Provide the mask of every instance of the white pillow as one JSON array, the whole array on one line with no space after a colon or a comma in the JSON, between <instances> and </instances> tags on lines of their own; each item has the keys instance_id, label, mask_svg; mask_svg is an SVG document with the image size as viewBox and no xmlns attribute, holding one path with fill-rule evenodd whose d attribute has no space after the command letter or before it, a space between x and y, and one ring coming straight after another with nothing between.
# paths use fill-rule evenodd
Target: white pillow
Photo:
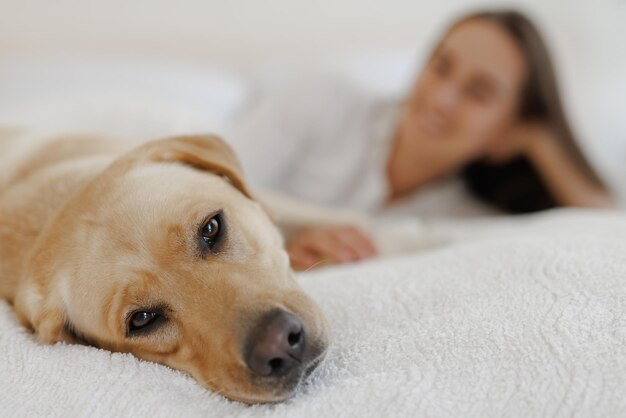
<instances>
[{"instance_id":1,"label":"white pillow","mask_svg":"<svg viewBox=\"0 0 626 418\"><path fill-rule=\"evenodd\" d=\"M44 128L78 130L124 137L147 139L174 134L194 132L220 131L223 124L242 103L246 95L246 84L243 80L214 68L185 65L168 61L117 59L105 59L39 57L4 59L0 65L0 124L24 125Z\"/></svg>"}]
</instances>

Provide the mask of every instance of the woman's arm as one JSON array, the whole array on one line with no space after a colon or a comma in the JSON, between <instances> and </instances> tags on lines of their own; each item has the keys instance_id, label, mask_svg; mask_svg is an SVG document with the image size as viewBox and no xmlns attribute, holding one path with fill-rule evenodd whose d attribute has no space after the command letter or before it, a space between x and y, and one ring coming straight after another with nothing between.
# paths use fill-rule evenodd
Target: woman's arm
<instances>
[{"instance_id":1,"label":"woman's arm","mask_svg":"<svg viewBox=\"0 0 626 418\"><path fill-rule=\"evenodd\" d=\"M287 243L287 250L290 260L293 269L298 271L307 270L320 266L353 262L377 256L378 251L371 239L357 228L352 226L333 226L331 227L319 227L308 229L304 229L295 234Z\"/></svg>"},{"instance_id":2,"label":"woman's arm","mask_svg":"<svg viewBox=\"0 0 626 418\"><path fill-rule=\"evenodd\" d=\"M611 208L616 206L609 193L605 188L586 176L583 172L567 154L553 134L549 129L541 124L530 124L525 125L522 134L526 137L524 141L523 152L532 163L559 205L578 207Z\"/></svg>"}]
</instances>

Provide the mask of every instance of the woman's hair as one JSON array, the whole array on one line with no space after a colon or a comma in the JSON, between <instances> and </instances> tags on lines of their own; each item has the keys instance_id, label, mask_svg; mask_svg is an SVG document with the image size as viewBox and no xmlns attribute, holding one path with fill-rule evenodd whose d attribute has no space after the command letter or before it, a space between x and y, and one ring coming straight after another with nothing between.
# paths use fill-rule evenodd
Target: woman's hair
<instances>
[{"instance_id":1,"label":"woman's hair","mask_svg":"<svg viewBox=\"0 0 626 418\"><path fill-rule=\"evenodd\" d=\"M564 112L560 97L557 81L548 50L538 30L528 18L516 11L489 11L474 13L459 20L452 27L471 20L479 19L494 23L506 31L516 42L525 58L528 76L523 86L518 111L518 118L523 121L541 121L547 123L565 151L578 167L589 179L602 186L603 183L584 156L577 144ZM522 213L542 210L558 206L556 201L529 160L524 157L517 157L503 164L492 164L482 161L477 161L469 164L461 171L461 176L469 190L482 200L502 210L512 213Z\"/></svg>"}]
</instances>

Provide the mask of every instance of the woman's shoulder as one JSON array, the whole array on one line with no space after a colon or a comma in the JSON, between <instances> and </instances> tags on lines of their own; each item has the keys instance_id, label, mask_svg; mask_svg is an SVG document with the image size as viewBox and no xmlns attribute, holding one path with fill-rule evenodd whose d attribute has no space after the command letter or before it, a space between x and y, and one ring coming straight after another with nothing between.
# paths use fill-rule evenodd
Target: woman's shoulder
<instances>
[{"instance_id":1,"label":"woman's shoulder","mask_svg":"<svg viewBox=\"0 0 626 418\"><path fill-rule=\"evenodd\" d=\"M329 141L335 141L337 135L344 136L347 132L370 131L371 125L375 125L384 103L390 103L383 96L348 78L328 73L308 73L259 83L253 91L251 99L239 115L231 121L233 137L247 136L251 134L266 133L274 137L283 137L297 143L301 139L316 137L316 143L320 146Z\"/></svg>"},{"instance_id":2,"label":"woman's shoulder","mask_svg":"<svg viewBox=\"0 0 626 418\"><path fill-rule=\"evenodd\" d=\"M299 112L309 114L319 114L319 112L336 112L355 111L372 105L380 100L379 96L362 85L348 78L334 74L318 72L291 76L259 84L255 89L253 100L256 106L270 106L284 112Z\"/></svg>"}]
</instances>

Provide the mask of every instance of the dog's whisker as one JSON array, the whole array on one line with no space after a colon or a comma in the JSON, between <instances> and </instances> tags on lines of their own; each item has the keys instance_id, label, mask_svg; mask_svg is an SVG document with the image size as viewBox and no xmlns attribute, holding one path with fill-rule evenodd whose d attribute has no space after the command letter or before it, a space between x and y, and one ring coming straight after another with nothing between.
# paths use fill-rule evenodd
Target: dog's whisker
<instances>
[{"instance_id":1,"label":"dog's whisker","mask_svg":"<svg viewBox=\"0 0 626 418\"><path fill-rule=\"evenodd\" d=\"M315 263L309 267L305 270L302 272L307 272L316 267L320 265L321 264L325 263L329 261L329 259L323 259Z\"/></svg>"},{"instance_id":2,"label":"dog's whisker","mask_svg":"<svg viewBox=\"0 0 626 418\"><path fill-rule=\"evenodd\" d=\"M213 378L215 379L207 379L200 381L203 386L211 388L211 391L218 394L222 396L226 396L225 392L226 388L220 389L218 388L213 386L212 384L217 382L218 379Z\"/></svg>"}]
</instances>

